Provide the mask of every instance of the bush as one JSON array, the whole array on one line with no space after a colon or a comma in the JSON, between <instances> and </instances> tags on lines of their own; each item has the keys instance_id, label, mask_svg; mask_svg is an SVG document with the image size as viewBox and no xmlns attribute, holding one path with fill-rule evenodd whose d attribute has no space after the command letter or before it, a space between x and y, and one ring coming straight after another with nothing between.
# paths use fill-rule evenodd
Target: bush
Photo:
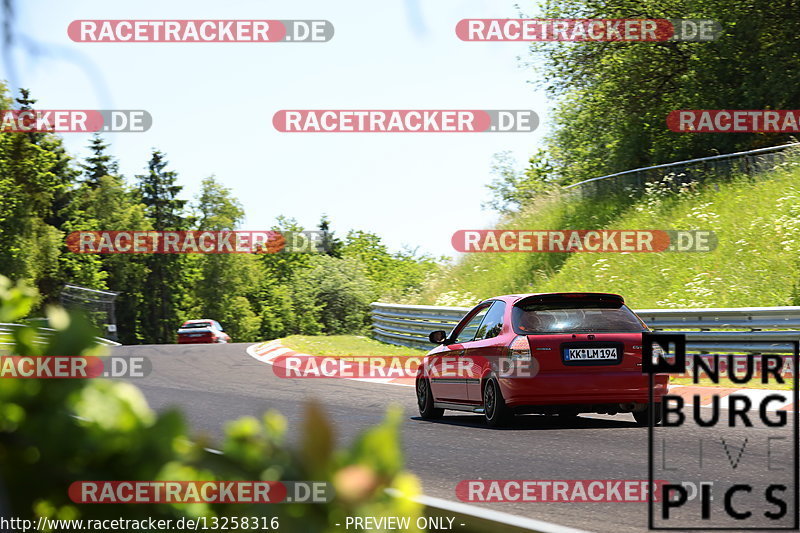
<instances>
[{"instance_id":1,"label":"bush","mask_svg":"<svg viewBox=\"0 0 800 533\"><path fill-rule=\"evenodd\" d=\"M203 451L209 443L191 439L183 416L175 410L156 414L148 406L141 392L131 384L106 380L0 379L0 486L0 515L34 519L40 516L61 519L88 518L167 519L225 516L278 517L283 531L327 532L340 529L333 525L348 516L408 515L414 524L420 507L406 499L391 499L383 489L394 488L409 496L418 492L418 480L402 470L402 455L398 445L401 409L392 409L384 423L363 433L349 449L335 450L331 426L318 405L308 404L299 449L291 449L285 442L286 419L276 412L268 412L259 419L250 416L226 424L221 456ZM82 480L311 480L331 483L337 495L328 504L305 504L253 505L241 504L77 505L69 499L67 489L72 482ZM96 355L103 349L94 344L92 327L59 309L50 309L48 319L56 331L48 345L35 345L33 327L21 328L15 336L12 352L23 355L47 354ZM28 313L36 296L32 290L0 276L0 322L18 321Z\"/></svg>"},{"instance_id":2,"label":"bush","mask_svg":"<svg viewBox=\"0 0 800 533\"><path fill-rule=\"evenodd\" d=\"M363 332L369 325L369 305L373 300L373 288L360 263L356 259L350 258L340 259L329 256L316 256L311 259L309 268L297 271L290 282L299 322L299 333L312 335L321 333L332 334L357 333Z\"/></svg>"}]
</instances>

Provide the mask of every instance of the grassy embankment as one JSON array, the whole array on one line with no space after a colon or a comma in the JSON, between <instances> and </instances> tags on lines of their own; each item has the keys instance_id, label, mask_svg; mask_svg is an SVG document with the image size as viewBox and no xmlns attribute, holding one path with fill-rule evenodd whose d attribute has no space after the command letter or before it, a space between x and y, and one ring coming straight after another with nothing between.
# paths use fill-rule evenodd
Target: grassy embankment
<instances>
[{"instance_id":1,"label":"grassy embankment","mask_svg":"<svg viewBox=\"0 0 800 533\"><path fill-rule=\"evenodd\" d=\"M710 230L716 233L719 245L711 252L615 253L484 253L463 255L450 271L426 287L418 304L471 305L484 298L506 293L565 291L598 291L622 294L632 308L680 308L800 305L800 158L796 157L758 177L737 177L714 180L677 190L666 186L651 186L643 196L633 199L625 192L593 198L578 198L556 194L539 200L507 218L498 227L512 229L623 229ZM675 378L674 383L690 384L689 378ZM725 380L720 386L737 386Z\"/></svg>"},{"instance_id":2,"label":"grassy embankment","mask_svg":"<svg viewBox=\"0 0 800 533\"><path fill-rule=\"evenodd\" d=\"M590 290L622 294L632 308L672 308L799 305L800 298L800 163L787 164L757 178L735 178L672 192L658 186L634 202L624 196L575 200L557 195L538 201L512 216L498 227L524 229L614 229L713 230L718 238L718 246L712 252L678 253L477 253L464 255L447 275L428 286L419 303L465 305L499 294L533 292Z\"/></svg>"}]
</instances>

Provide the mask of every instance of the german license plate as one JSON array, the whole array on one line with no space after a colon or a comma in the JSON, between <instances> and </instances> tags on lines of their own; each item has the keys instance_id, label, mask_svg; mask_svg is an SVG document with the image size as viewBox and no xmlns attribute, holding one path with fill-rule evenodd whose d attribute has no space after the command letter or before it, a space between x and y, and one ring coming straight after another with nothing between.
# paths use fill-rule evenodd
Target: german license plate
<instances>
[{"instance_id":1,"label":"german license plate","mask_svg":"<svg viewBox=\"0 0 800 533\"><path fill-rule=\"evenodd\" d=\"M609 347L602 348L569 348L565 350L564 357L566 361L593 361L616 360L618 356L617 348Z\"/></svg>"}]
</instances>

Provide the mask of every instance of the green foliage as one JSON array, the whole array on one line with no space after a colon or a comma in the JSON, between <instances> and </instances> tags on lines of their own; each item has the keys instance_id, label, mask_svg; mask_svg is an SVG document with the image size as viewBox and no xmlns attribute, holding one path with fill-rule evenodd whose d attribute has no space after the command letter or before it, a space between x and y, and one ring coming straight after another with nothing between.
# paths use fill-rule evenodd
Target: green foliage
<instances>
[{"instance_id":1,"label":"green foliage","mask_svg":"<svg viewBox=\"0 0 800 533\"><path fill-rule=\"evenodd\" d=\"M12 284L11 280L5 277L0 277L0 323L10 323L18 318L28 316L35 303L35 290L23 283Z\"/></svg>"},{"instance_id":2,"label":"green foliage","mask_svg":"<svg viewBox=\"0 0 800 533\"><path fill-rule=\"evenodd\" d=\"M73 170L59 138L51 134L0 132L0 231L0 263L4 273L15 279L27 279L38 287L45 303L52 300L51 296L55 288L63 284L66 276L59 264L59 257L63 248L63 235L58 227L62 221L61 210L69 201L69 191L77 176L77 172ZM97 263L87 262L82 267L72 270L84 279L92 281L98 278ZM31 99L28 91L23 89L17 102L21 109L31 109L35 101ZM4 93L1 99L6 110L12 106Z\"/></svg>"},{"instance_id":3,"label":"green foliage","mask_svg":"<svg viewBox=\"0 0 800 533\"><path fill-rule=\"evenodd\" d=\"M640 194L609 187L595 197L575 198L551 188L621 171L674 161L780 144L791 139L788 135L751 133L679 133L668 130L665 119L673 109L796 109L800 103L798 62L800 54L793 37L800 28L797 0L779 3L762 0L545 0L537 17L577 19L589 18L714 19L721 23L723 34L712 42L621 42L531 43L538 81L554 100L551 133L525 173L516 172L507 156L500 155L495 165L496 180L489 186L494 198L488 204L504 215L497 227L510 229L675 228L701 226L695 218L704 216L706 203L715 206L713 214L727 213L717 251L705 254L477 254L464 256L450 271L428 283L419 301L442 304L466 304L497 293L588 289L624 292L638 306L739 305L776 305L800 300L794 259L786 251L775 247L775 238L787 244L793 237L784 240L785 222L758 239L752 233L743 247L738 236L749 232L740 223L757 224L774 217L769 202L792 203L771 185L784 179L776 175L754 187L752 203L733 193L749 182L725 183L727 177L708 170L711 185L696 189L705 201L657 184ZM717 207L718 194L730 202ZM741 215L756 210L752 218ZM713 227L713 220L700 220Z\"/></svg>"},{"instance_id":4,"label":"green foliage","mask_svg":"<svg viewBox=\"0 0 800 533\"><path fill-rule=\"evenodd\" d=\"M566 286L578 291L589 289L622 293L633 306L640 308L731 307L795 305L792 292L800 277L800 165L774 171L764 181L741 177L730 182L667 192L654 186L643 199L610 224L610 228L648 228L713 230L720 241L715 251L702 253L574 254L559 272L538 287L545 291Z\"/></svg>"},{"instance_id":5,"label":"green foliage","mask_svg":"<svg viewBox=\"0 0 800 533\"><path fill-rule=\"evenodd\" d=\"M252 341L258 339L261 326L261 317L256 314L250 301L243 296L232 296L228 301L223 313L218 315L226 326L226 330L233 339L238 342L247 341Z\"/></svg>"},{"instance_id":6,"label":"green foliage","mask_svg":"<svg viewBox=\"0 0 800 533\"><path fill-rule=\"evenodd\" d=\"M198 228L210 231L233 230L244 218L245 213L239 201L233 197L230 189L224 186L213 177L208 177L201 182L201 190L197 198L197 203L195 208Z\"/></svg>"},{"instance_id":7,"label":"green foliage","mask_svg":"<svg viewBox=\"0 0 800 533\"><path fill-rule=\"evenodd\" d=\"M70 226L69 231L81 229L108 230L152 230L152 221L146 216L144 204L140 203L137 194L128 187L123 178L116 175L108 175L97 178L95 187L85 183L77 195L79 199L75 204L79 210L74 217L80 225ZM146 287L149 270L144 257L138 254L107 254L99 257L103 270L107 275L104 286L77 284L102 289L107 288L120 293L115 303L120 342L124 344L135 344L145 341L152 342L151 333L144 325L144 316L146 312L146 299L149 292ZM85 257L97 259L97 256L87 255ZM76 254L65 254L70 258Z\"/></svg>"},{"instance_id":8,"label":"green foliage","mask_svg":"<svg viewBox=\"0 0 800 533\"><path fill-rule=\"evenodd\" d=\"M242 205L222 182L211 176L203 180L195 201L188 207L176 172L170 169L164 153L154 149L144 174L137 176L134 186L127 183L103 138L95 134L89 144L90 155L82 162L74 162L63 148L60 137L50 134L0 132L0 272L14 280L25 280L39 289L35 312L42 314L48 304L56 302L65 283L120 293L115 303L119 340L125 344L174 342L176 329L185 319L208 318L218 320L237 343L274 338L293 333L362 332L366 321L366 304L377 299L401 300L414 297L420 286L438 267L434 260L409 251L390 253L376 234L354 231L344 241L335 236L330 218L321 216L318 228L327 232L325 259L302 253L212 254L77 254L66 249L65 236L76 231L235 230L245 220ZM304 229L293 219L279 215L272 230L295 233ZM33 109L35 102L24 89L16 103L22 109ZM0 101L6 109L13 104L0 86ZM325 281L327 269L338 282Z\"/></svg>"},{"instance_id":9,"label":"green foliage","mask_svg":"<svg viewBox=\"0 0 800 533\"><path fill-rule=\"evenodd\" d=\"M262 319L257 313L252 302L257 302L257 289L260 272L256 256L236 254L207 254L196 258L198 272L193 291L196 305L186 314L186 318L210 317L219 321L235 342L258 340ZM208 231L234 230L244 218L244 210L229 190L212 177L204 179L194 207L197 230Z\"/></svg>"},{"instance_id":10,"label":"green foliage","mask_svg":"<svg viewBox=\"0 0 800 533\"><path fill-rule=\"evenodd\" d=\"M349 232L341 249L342 257L356 259L364 268L367 276L374 285L374 296L376 300L387 301L397 301L414 298L423 282L440 268L438 262L429 256L419 256L415 250L406 250L391 254L378 235L368 232L355 230Z\"/></svg>"},{"instance_id":11,"label":"green foliage","mask_svg":"<svg viewBox=\"0 0 800 533\"><path fill-rule=\"evenodd\" d=\"M376 234L353 229L342 242L330 232L329 253L324 255L294 254L280 253L259 255L264 273L260 295L261 313L261 334L266 340L293 334L305 335L359 333L366 331L369 324L369 303L377 300L397 301L415 298L424 281L440 267L434 259L407 250L391 254ZM279 231L303 231L294 219L278 217L278 224L271 229ZM331 232L331 223L324 216L318 228Z\"/></svg>"},{"instance_id":12,"label":"green foliage","mask_svg":"<svg viewBox=\"0 0 800 533\"><path fill-rule=\"evenodd\" d=\"M118 173L118 166L116 162L106 151L110 145L105 143L99 134L95 134L90 142L91 155L87 157L85 162L79 165L84 172L84 181L91 189L99 186L102 179L107 176L116 176Z\"/></svg>"},{"instance_id":13,"label":"green foliage","mask_svg":"<svg viewBox=\"0 0 800 533\"><path fill-rule=\"evenodd\" d=\"M331 229L331 223L329 218L327 215L323 214L318 225L319 230L326 232L326 234L322 241L321 246L326 251L325 253L334 257L341 257L341 251L343 244L341 240L336 237L334 232Z\"/></svg>"},{"instance_id":14,"label":"green foliage","mask_svg":"<svg viewBox=\"0 0 800 533\"><path fill-rule=\"evenodd\" d=\"M259 255L264 273L264 282L268 287L275 283L286 283L291 277L294 272L307 267L309 263L309 255L298 253L264 253ZM282 216L278 216L275 224L270 229L277 232L299 232L305 229L293 218Z\"/></svg>"},{"instance_id":15,"label":"green foliage","mask_svg":"<svg viewBox=\"0 0 800 533\"><path fill-rule=\"evenodd\" d=\"M159 231L172 230L187 230L187 222L184 211L186 201L178 198L183 187L177 184L177 172L165 169L168 164L163 153L155 149L147 166L148 173L136 176L139 182L138 187L142 202L146 207L148 216L152 219L154 229Z\"/></svg>"},{"instance_id":16,"label":"green foliage","mask_svg":"<svg viewBox=\"0 0 800 533\"><path fill-rule=\"evenodd\" d=\"M150 254L144 259L148 272L145 284L150 288L149 293L145 299L146 307L142 317L144 331L148 332L148 341L162 343L170 342L175 336L175 330L180 324L176 319L188 307L186 299L194 280L184 274L190 271L187 267L193 261L182 254ZM166 169L168 164L163 153L155 149L148 164L147 174L137 176L140 201L145 207L146 213L152 222L153 229L159 231L189 230L189 222L184 211L186 201L177 198L183 188L177 183L177 173Z\"/></svg>"},{"instance_id":17,"label":"green foliage","mask_svg":"<svg viewBox=\"0 0 800 533\"><path fill-rule=\"evenodd\" d=\"M312 257L308 268L298 271L290 282L301 332L309 334L325 333L338 334L363 331L369 324L369 306L374 295L371 284L361 264L352 258L337 259L333 257L323 255Z\"/></svg>"},{"instance_id":18,"label":"green foliage","mask_svg":"<svg viewBox=\"0 0 800 533\"><path fill-rule=\"evenodd\" d=\"M631 305L639 308L764 306L797 305L800 282L800 168L795 158L762 176L707 181L705 185L677 188L666 180L649 186L644 194L633 199L607 196L578 198L556 195L538 200L499 224L501 228L538 229L642 229L713 230L720 242L712 252L614 253L467 253L449 272L426 290L419 303L457 304L440 300L454 287L473 298L459 303L465 305L493 295L509 293L589 290L622 294Z\"/></svg>"},{"instance_id":19,"label":"green foliage","mask_svg":"<svg viewBox=\"0 0 800 533\"><path fill-rule=\"evenodd\" d=\"M529 203L534 199L548 194L554 191L555 169L547 159L545 151L540 149L534 155L529 158L529 166L523 173L515 170L510 152L502 152L495 155L492 171L496 178L487 186L493 196L485 205L503 213L509 213L517 210Z\"/></svg>"},{"instance_id":20,"label":"green foliage","mask_svg":"<svg viewBox=\"0 0 800 533\"><path fill-rule=\"evenodd\" d=\"M12 516L34 520L41 516L60 519L90 518L175 519L183 517L262 516L279 518L281 530L323 532L339 530L333 524L342 522L345 516L376 516L409 515L414 523L421 507L405 499L393 499L386 494L385 488L398 489L404 496L414 496L420 490L416 478L404 472L399 444L402 409L391 409L385 422L361 434L350 448L336 449L333 429L319 405L308 405L298 449L289 448L285 440L288 420L272 410L259 418L247 417L227 423L220 447L224 455L209 454L202 448L211 444L192 438L179 411L152 412L140 391L131 384L104 380L4 379L0 381L0 475ZM265 504L76 505L67 497L70 483L82 480L310 480L331 483L336 495L329 504ZM50 322L57 332L44 351L27 332L19 335L11 351L18 354L98 355L90 327L57 308L50 312ZM7 278L0 276L0 319L19 321L34 304L34 291L24 285L12 286Z\"/></svg>"},{"instance_id":21,"label":"green foliage","mask_svg":"<svg viewBox=\"0 0 800 533\"><path fill-rule=\"evenodd\" d=\"M545 151L556 169L554 178L561 183L570 183L620 171L661 163L778 144L790 140L786 134L709 133L697 134L671 132L665 125L669 111L684 109L797 109L800 102L798 89L800 54L794 37L800 30L799 1L774 2L767 0L568 0L549 0L544 3L542 16L557 18L693 18L714 19L722 23L723 33L718 40L707 42L625 42L533 43L531 50L540 66L537 73L540 82L556 100L555 123Z\"/></svg>"},{"instance_id":22,"label":"green foliage","mask_svg":"<svg viewBox=\"0 0 800 533\"><path fill-rule=\"evenodd\" d=\"M261 334L264 339L272 339L281 337L287 334L300 331L298 327L292 299L291 288L285 284L272 283L263 289L261 295Z\"/></svg>"}]
</instances>

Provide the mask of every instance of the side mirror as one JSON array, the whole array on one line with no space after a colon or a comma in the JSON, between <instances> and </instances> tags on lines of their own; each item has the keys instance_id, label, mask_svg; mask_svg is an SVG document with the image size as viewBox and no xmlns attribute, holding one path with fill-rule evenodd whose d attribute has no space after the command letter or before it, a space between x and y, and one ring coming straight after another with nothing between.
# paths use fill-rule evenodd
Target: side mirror
<instances>
[{"instance_id":1,"label":"side mirror","mask_svg":"<svg viewBox=\"0 0 800 533\"><path fill-rule=\"evenodd\" d=\"M434 344L443 344L447 338L447 333L442 330L438 330L430 333L428 337L430 342Z\"/></svg>"}]
</instances>

